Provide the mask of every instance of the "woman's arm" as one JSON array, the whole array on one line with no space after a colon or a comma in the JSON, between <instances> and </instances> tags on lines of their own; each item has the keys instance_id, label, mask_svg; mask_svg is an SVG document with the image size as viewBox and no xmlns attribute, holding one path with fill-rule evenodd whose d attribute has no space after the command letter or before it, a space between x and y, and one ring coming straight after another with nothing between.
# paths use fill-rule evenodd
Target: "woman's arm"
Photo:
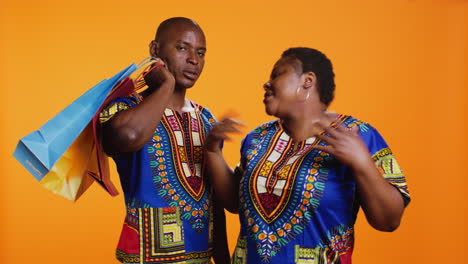
<instances>
[{"instance_id":1,"label":"woman's arm","mask_svg":"<svg viewBox=\"0 0 468 264\"><path fill-rule=\"evenodd\" d=\"M358 131L357 125L349 131L340 125L337 129L325 128L325 131L331 136L321 135L317 136L331 146L315 146L316 149L326 152L332 155L339 161L349 166L352 170L357 184L357 188L361 204L369 224L378 230L390 232L395 230L398 227L405 208L403 198L399 191L394 187L384 178L375 165L366 146L360 137Z\"/></svg>"},{"instance_id":2,"label":"woman's arm","mask_svg":"<svg viewBox=\"0 0 468 264\"><path fill-rule=\"evenodd\" d=\"M213 258L216 264L226 264L230 263L230 255L228 245L226 230L226 222L224 209L215 202L214 209L214 220L213 241L214 245L213 246Z\"/></svg>"},{"instance_id":3,"label":"woman's arm","mask_svg":"<svg viewBox=\"0 0 468 264\"><path fill-rule=\"evenodd\" d=\"M163 115L165 109L174 91L175 80L172 74L164 67L157 67L145 76L145 80L151 92L142 102L134 107L128 109L117 113L109 122L104 123L103 128L103 145L105 152L109 155L113 155L125 152L133 152L141 149L144 145L152 136Z\"/></svg>"},{"instance_id":4,"label":"woman's arm","mask_svg":"<svg viewBox=\"0 0 468 264\"><path fill-rule=\"evenodd\" d=\"M357 185L357 188L360 199L361 205L364 211L369 224L378 230L390 232L396 230L400 223L400 221L404 211L404 202L401 193L384 178L378 170L370 156L367 162L363 160L360 164L355 164L352 168Z\"/></svg>"},{"instance_id":5,"label":"woman's arm","mask_svg":"<svg viewBox=\"0 0 468 264\"><path fill-rule=\"evenodd\" d=\"M229 167L224 158L220 146L223 140L229 140L228 133L238 133L241 131L237 128L242 124L240 122L230 118L226 118L214 124L208 136L205 145L205 150L206 168L209 179L215 191L218 203L232 213L237 213L238 209L238 203L239 177L235 175L233 170Z\"/></svg>"}]
</instances>

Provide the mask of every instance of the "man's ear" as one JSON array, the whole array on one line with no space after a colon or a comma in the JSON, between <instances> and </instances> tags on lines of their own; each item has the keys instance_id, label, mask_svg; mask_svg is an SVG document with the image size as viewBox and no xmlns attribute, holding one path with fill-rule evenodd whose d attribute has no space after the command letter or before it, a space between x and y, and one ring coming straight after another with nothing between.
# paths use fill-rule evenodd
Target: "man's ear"
<instances>
[{"instance_id":1,"label":"man's ear","mask_svg":"<svg viewBox=\"0 0 468 264\"><path fill-rule=\"evenodd\" d=\"M303 74L304 79L304 83L303 84L304 88L308 89L316 86L317 84L317 78L315 73L313 72L307 72Z\"/></svg>"},{"instance_id":2,"label":"man's ear","mask_svg":"<svg viewBox=\"0 0 468 264\"><path fill-rule=\"evenodd\" d=\"M152 57L158 58L159 48L159 43L154 40L152 40L149 45L149 50L151 58Z\"/></svg>"}]
</instances>

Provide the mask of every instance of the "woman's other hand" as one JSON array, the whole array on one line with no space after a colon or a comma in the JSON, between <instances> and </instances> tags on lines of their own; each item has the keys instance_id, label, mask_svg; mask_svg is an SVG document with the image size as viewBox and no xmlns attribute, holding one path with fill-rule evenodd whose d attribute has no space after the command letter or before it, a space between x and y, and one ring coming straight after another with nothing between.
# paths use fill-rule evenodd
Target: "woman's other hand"
<instances>
[{"instance_id":1,"label":"woman's other hand","mask_svg":"<svg viewBox=\"0 0 468 264\"><path fill-rule=\"evenodd\" d=\"M395 230L399 226L404 210L404 201L399 191L395 188L384 178L375 165L369 152L366 146L360 137L357 126L348 129L339 125L336 129L329 127L324 128L326 134L322 134L317 137L329 144L329 146L313 146L317 149L333 155L336 159L352 168L357 185L361 204L369 224L378 230L390 232Z\"/></svg>"},{"instance_id":2,"label":"woman's other hand","mask_svg":"<svg viewBox=\"0 0 468 264\"><path fill-rule=\"evenodd\" d=\"M321 123L317 124L322 127L325 132L317 136L321 140L327 143L329 146L321 146L317 145L313 148L323 151L332 155L340 162L356 170L363 168L373 163L368 149L359 135L359 131L358 126L355 126L350 129L346 128L342 125L337 126L336 129L329 126L325 126Z\"/></svg>"}]
</instances>

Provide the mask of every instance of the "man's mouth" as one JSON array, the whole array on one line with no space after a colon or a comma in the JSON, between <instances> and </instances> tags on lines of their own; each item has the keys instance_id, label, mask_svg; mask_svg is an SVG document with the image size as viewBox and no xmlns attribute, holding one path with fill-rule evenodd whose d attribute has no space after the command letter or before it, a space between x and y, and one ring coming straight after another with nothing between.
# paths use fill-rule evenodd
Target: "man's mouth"
<instances>
[{"instance_id":1,"label":"man's mouth","mask_svg":"<svg viewBox=\"0 0 468 264\"><path fill-rule=\"evenodd\" d=\"M186 70L182 72L185 78L186 78L193 81L197 79L199 75L197 72L193 71L190 71Z\"/></svg>"}]
</instances>

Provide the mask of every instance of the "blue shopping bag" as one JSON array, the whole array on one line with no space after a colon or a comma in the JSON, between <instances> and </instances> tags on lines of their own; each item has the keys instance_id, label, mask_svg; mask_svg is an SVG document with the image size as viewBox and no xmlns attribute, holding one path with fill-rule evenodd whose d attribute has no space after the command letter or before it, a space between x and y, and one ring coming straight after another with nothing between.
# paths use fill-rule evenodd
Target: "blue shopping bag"
<instances>
[{"instance_id":1,"label":"blue shopping bag","mask_svg":"<svg viewBox=\"0 0 468 264\"><path fill-rule=\"evenodd\" d=\"M109 79L103 80L82 95L54 117L46 123L39 129L20 139L13 156L40 182L44 177L52 168L57 161L73 143L88 125L109 94L116 85L136 70L138 65L132 64L127 67Z\"/></svg>"}]
</instances>

